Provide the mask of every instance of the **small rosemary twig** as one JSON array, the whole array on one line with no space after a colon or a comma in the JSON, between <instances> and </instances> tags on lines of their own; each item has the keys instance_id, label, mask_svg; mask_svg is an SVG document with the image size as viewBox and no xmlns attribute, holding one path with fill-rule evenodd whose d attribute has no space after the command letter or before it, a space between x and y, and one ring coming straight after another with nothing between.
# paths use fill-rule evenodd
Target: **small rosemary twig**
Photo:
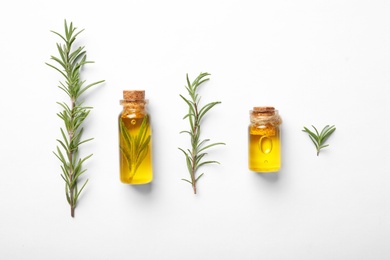
<instances>
[{"instance_id":1,"label":"small rosemary twig","mask_svg":"<svg viewBox=\"0 0 390 260\"><path fill-rule=\"evenodd\" d=\"M186 78L188 86L185 86L191 99L187 99L182 95L179 96L185 101L189 108L188 112L183 119L188 118L190 125L190 130L186 131L182 131L179 133L187 133L191 139L191 149L186 150L179 148L184 154L186 159L187 168L190 174L190 180L181 179L191 184L195 195L197 193L196 182L205 174L203 173L196 177L196 173L199 167L203 165L215 163L220 164L216 161L201 161L206 154L205 151L210 148L217 145L224 145L226 144L221 142L204 145L210 140L208 139L200 140L201 126L201 120L210 109L221 102L212 102L207 104L202 107L199 106L200 97L197 91L200 85L210 78L205 78L211 74L205 73L201 73L191 84L187 74Z\"/></svg>"},{"instance_id":2,"label":"small rosemary twig","mask_svg":"<svg viewBox=\"0 0 390 260\"><path fill-rule=\"evenodd\" d=\"M325 142L328 138L336 129L334 125L332 126L327 125L323 128L321 132L319 133L317 129L312 125L315 131L315 133L311 131L306 127L304 127L304 129L302 131L307 133L314 144L316 148L317 152L317 155L318 157L321 149L326 147L330 145L324 144Z\"/></svg>"},{"instance_id":3,"label":"small rosemary twig","mask_svg":"<svg viewBox=\"0 0 390 260\"><path fill-rule=\"evenodd\" d=\"M79 190L78 186L78 179L86 170L82 166L85 161L93 155L91 154L83 158L79 158L79 147L80 145L93 139L81 140L83 129L82 124L92 108L91 107L83 106L80 97L86 90L95 85L104 82L103 80L84 86L85 81L80 79L80 70L86 63L94 63L86 60L86 52L83 47L79 47L73 50L73 44L77 37L83 30L76 32L77 28L70 23L69 27L65 19L65 36L52 30L52 32L60 37L64 42L63 44L57 43L57 47L60 57L51 56L51 59L58 63L59 67L46 63L49 66L56 70L65 78L64 82L60 82L59 88L65 92L70 97L70 105L64 102L56 102L61 106L62 112L56 113L64 122L66 130L60 129L63 140L57 139L59 145L54 153L61 162L61 166L62 172L61 176L65 182L65 191L67 200L71 208L71 216L74 217L76 205L81 192L89 180L87 179Z\"/></svg>"}]
</instances>

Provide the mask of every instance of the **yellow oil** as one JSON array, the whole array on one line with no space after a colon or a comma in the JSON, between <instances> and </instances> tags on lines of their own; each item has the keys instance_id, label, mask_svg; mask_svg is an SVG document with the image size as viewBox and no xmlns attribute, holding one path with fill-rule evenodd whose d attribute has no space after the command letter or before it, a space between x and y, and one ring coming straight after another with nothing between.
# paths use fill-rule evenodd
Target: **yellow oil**
<instances>
[{"instance_id":1,"label":"yellow oil","mask_svg":"<svg viewBox=\"0 0 390 260\"><path fill-rule=\"evenodd\" d=\"M128 184L145 184L151 182L153 178L152 155L152 139L150 139L147 150L148 150L146 155L142 161L137 169L130 171L129 167L129 163L124 155L120 149L120 178L121 182ZM128 133L133 136L137 136L139 132L141 124L142 124L144 117L129 118L125 115L119 116L119 122L122 121L128 130ZM151 136L152 133L150 125L150 119L148 116L147 120L148 130L146 134ZM124 144L124 139L119 129L119 141L121 146L125 145ZM120 124L119 127L120 130Z\"/></svg>"},{"instance_id":2,"label":"yellow oil","mask_svg":"<svg viewBox=\"0 0 390 260\"><path fill-rule=\"evenodd\" d=\"M251 171L260 172L273 172L278 171L281 167L281 153L280 132L279 128L271 125L256 126L250 125L248 131L248 166Z\"/></svg>"}]
</instances>

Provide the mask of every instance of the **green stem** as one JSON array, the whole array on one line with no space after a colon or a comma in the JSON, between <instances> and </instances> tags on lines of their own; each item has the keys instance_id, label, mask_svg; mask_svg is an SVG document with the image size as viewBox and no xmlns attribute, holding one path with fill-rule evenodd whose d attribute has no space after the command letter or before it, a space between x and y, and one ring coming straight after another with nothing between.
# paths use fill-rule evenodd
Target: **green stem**
<instances>
[{"instance_id":1,"label":"green stem","mask_svg":"<svg viewBox=\"0 0 390 260\"><path fill-rule=\"evenodd\" d=\"M70 185L69 190L70 201L71 211L71 217L74 217L75 210L76 204L75 206L74 198L75 194L74 193L75 187L77 184L76 182L74 185ZM71 149L69 156L70 162L69 161L70 167L70 174L69 172L70 180L70 184L72 184L74 179L74 170L73 159L74 155L73 148L72 146ZM72 105L71 110L72 112L70 121L71 123L71 125L73 125L74 117L74 111L75 103L72 99ZM72 130L68 130L69 140L69 144L71 144L74 135L74 131Z\"/></svg>"},{"instance_id":2,"label":"green stem","mask_svg":"<svg viewBox=\"0 0 390 260\"><path fill-rule=\"evenodd\" d=\"M197 189L196 188L196 168L195 168L197 157L197 140L193 140L192 145L192 170L191 177L194 194L196 194ZM195 138L200 130L200 125L198 121L199 119L199 115L196 100L193 99L195 111L195 117L193 130L194 136Z\"/></svg>"},{"instance_id":3,"label":"green stem","mask_svg":"<svg viewBox=\"0 0 390 260\"><path fill-rule=\"evenodd\" d=\"M71 217L74 218L75 214L75 206L71 206Z\"/></svg>"}]
</instances>

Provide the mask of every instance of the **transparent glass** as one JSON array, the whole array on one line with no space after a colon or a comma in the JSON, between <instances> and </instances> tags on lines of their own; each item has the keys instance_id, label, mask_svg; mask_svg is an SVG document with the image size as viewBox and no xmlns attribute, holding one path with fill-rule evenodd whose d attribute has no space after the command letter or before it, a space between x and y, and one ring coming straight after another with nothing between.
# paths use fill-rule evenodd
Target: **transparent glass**
<instances>
[{"instance_id":1,"label":"transparent glass","mask_svg":"<svg viewBox=\"0 0 390 260\"><path fill-rule=\"evenodd\" d=\"M145 184L151 182L153 178L152 149L152 133L150 117L146 109L147 100L137 101L130 101L122 100L123 110L119 116L119 139L120 161L120 181L127 184Z\"/></svg>"},{"instance_id":2,"label":"transparent glass","mask_svg":"<svg viewBox=\"0 0 390 260\"><path fill-rule=\"evenodd\" d=\"M281 146L280 129L281 119L278 113L278 111L271 107L255 107L250 113L251 122L248 128L248 167L251 171L258 172L275 172L280 170L281 166Z\"/></svg>"}]
</instances>

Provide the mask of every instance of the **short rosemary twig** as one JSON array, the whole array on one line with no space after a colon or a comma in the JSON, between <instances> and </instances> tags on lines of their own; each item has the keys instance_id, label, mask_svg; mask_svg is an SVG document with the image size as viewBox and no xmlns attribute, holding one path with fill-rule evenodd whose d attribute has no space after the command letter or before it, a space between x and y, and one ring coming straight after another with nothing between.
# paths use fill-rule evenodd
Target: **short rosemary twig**
<instances>
[{"instance_id":1,"label":"short rosemary twig","mask_svg":"<svg viewBox=\"0 0 390 260\"><path fill-rule=\"evenodd\" d=\"M69 27L65 19L65 34L63 35L54 31L51 31L63 40L63 44L57 43L59 57L51 56L51 59L57 63L58 67L45 63L60 73L65 79L58 87L66 93L70 99L70 104L63 102L57 102L63 110L57 114L63 121L65 125L65 130L62 128L60 129L62 140L57 139L59 145L54 153L61 163L62 172L61 176L65 182L65 191L67 200L71 208L71 216L74 217L77 201L88 180L84 182L80 189L78 187L78 178L87 170L83 168L83 163L93 155L91 154L83 158L79 158L79 147L80 145L93 139L81 140L83 129L82 124L92 108L83 105L80 97L86 90L95 85L104 82L103 80L84 86L85 81L80 79L80 70L86 63L94 63L86 60L86 52L83 47L79 47L73 50L73 44L77 37L83 30L78 31L71 22Z\"/></svg>"},{"instance_id":2,"label":"short rosemary twig","mask_svg":"<svg viewBox=\"0 0 390 260\"><path fill-rule=\"evenodd\" d=\"M304 127L304 129L302 131L307 133L314 144L316 148L317 152L317 155L318 157L321 149L326 147L330 145L324 144L325 142L329 137L336 129L334 125L332 126L327 125L323 128L321 132L317 132L319 131L312 125L315 131L315 133L311 131L306 127Z\"/></svg>"},{"instance_id":3,"label":"short rosemary twig","mask_svg":"<svg viewBox=\"0 0 390 260\"><path fill-rule=\"evenodd\" d=\"M190 98L188 99L181 95L180 96L185 102L189 108L188 112L183 119L188 118L190 125L190 130L186 131L182 131L179 133L186 133L190 136L191 142L191 149L184 150L186 149L179 148L183 153L185 155L187 167L190 175L190 180L186 179L181 179L191 184L195 195L197 193L196 182L202 177L204 173L196 176L197 169L203 165L215 163L220 164L216 161L201 161L206 154L205 151L210 148L217 145L225 145L225 143L217 142L219 143L205 144L211 140L207 139L200 140L201 128L201 123L202 119L209 110L216 105L222 103L218 101L209 103L200 108L200 97L197 91L200 85L210 79L206 77L211 74L205 73L201 73L191 84L187 74L186 78L188 86L186 86Z\"/></svg>"}]
</instances>

